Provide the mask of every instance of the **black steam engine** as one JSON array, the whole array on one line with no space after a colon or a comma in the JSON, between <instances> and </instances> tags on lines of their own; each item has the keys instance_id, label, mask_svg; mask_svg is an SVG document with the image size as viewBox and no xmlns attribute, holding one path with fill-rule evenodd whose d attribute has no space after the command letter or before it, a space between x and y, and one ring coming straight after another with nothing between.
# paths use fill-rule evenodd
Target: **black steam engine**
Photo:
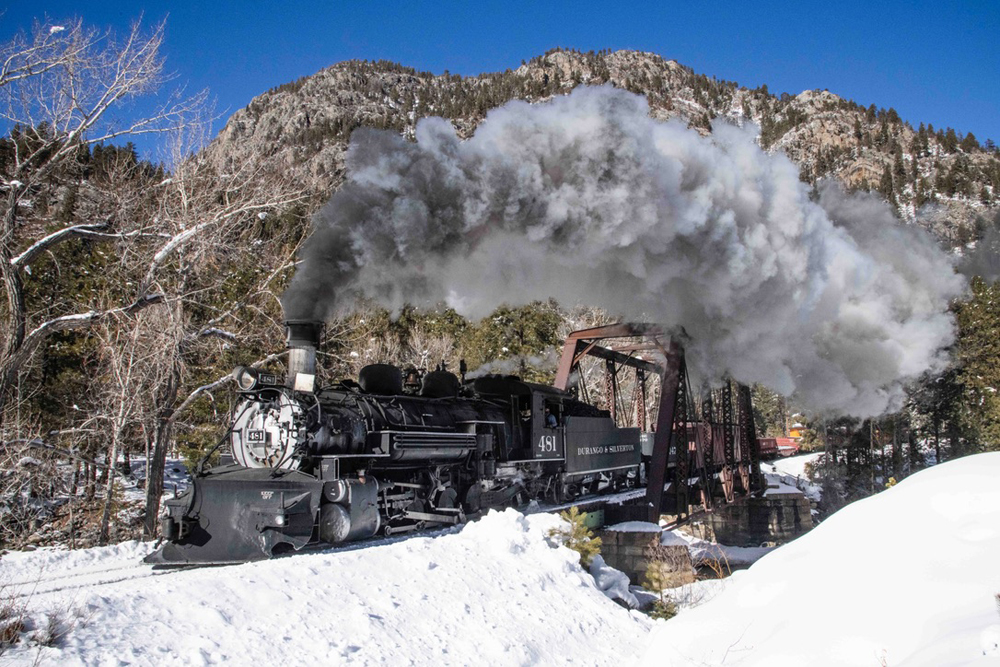
<instances>
[{"instance_id":1,"label":"black steam engine","mask_svg":"<svg viewBox=\"0 0 1000 667\"><path fill-rule=\"evenodd\" d=\"M315 388L315 355L321 324L294 320L288 323L289 364L286 379L242 367L233 372L242 397L229 436L233 464L197 472L190 490L167 502L162 522L165 546L146 560L158 563L224 563L258 559L316 544L334 544L374 536L456 524L488 508L525 505L533 499L564 502L584 493L639 485L642 454L639 428L619 428L608 413L578 400L570 392L522 381L512 376L485 376L465 382L443 368L425 373L380 364L363 367L358 380Z\"/></svg>"}]
</instances>

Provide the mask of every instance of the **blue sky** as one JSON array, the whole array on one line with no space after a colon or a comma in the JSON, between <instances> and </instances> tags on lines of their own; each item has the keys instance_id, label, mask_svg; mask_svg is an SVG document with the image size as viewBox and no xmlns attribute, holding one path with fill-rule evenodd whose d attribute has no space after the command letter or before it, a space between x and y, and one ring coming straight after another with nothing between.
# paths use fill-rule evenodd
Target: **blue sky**
<instances>
[{"instance_id":1,"label":"blue sky","mask_svg":"<svg viewBox=\"0 0 1000 667\"><path fill-rule=\"evenodd\" d=\"M60 20L80 15L88 24L124 28L142 11L148 23L167 17L167 67L191 90L209 88L220 116L216 132L230 114L267 89L346 59L389 59L424 70L469 74L506 69L556 46L590 49L636 49L656 52L706 74L752 87L765 83L774 94L822 87L863 104L894 108L914 125L922 121L1000 141L1000 1L951 2L846 0L822 2L774 0L759 2L523 2L347 2L326 0L271 2L147 2L57 2L39 0L8 5L0 20L0 39L5 40L18 29L29 29L33 18Z\"/></svg>"}]
</instances>

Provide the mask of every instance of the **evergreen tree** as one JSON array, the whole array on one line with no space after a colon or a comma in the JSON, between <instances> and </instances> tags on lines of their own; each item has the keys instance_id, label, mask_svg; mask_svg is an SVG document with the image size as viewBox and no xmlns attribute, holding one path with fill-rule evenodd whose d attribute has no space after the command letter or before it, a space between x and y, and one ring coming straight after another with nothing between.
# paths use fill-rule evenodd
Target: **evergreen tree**
<instances>
[{"instance_id":1,"label":"evergreen tree","mask_svg":"<svg viewBox=\"0 0 1000 667\"><path fill-rule=\"evenodd\" d=\"M894 203L894 191L892 175L892 171L887 164L884 168L878 187L878 192L887 200L891 203Z\"/></svg>"},{"instance_id":2,"label":"evergreen tree","mask_svg":"<svg viewBox=\"0 0 1000 667\"><path fill-rule=\"evenodd\" d=\"M971 152L980 150L980 146L978 141L973 133L969 132L962 140L960 144L961 148L966 152Z\"/></svg>"},{"instance_id":3,"label":"evergreen tree","mask_svg":"<svg viewBox=\"0 0 1000 667\"><path fill-rule=\"evenodd\" d=\"M957 148L959 144L959 141L955 130L949 127L941 138L942 145L947 152L954 152Z\"/></svg>"},{"instance_id":4,"label":"evergreen tree","mask_svg":"<svg viewBox=\"0 0 1000 667\"><path fill-rule=\"evenodd\" d=\"M979 276L971 281L971 299L956 306L955 312L959 330L955 356L959 368L957 381L962 390L962 402L964 409L960 415L962 431L972 442L973 450L1000 450L1000 342L1000 283L989 283Z\"/></svg>"}]
</instances>

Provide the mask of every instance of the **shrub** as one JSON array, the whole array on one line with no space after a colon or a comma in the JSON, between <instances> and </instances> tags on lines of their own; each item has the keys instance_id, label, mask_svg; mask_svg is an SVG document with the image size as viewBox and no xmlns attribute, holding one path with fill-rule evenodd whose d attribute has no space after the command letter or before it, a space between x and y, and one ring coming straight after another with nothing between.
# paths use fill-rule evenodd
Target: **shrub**
<instances>
[{"instance_id":1,"label":"shrub","mask_svg":"<svg viewBox=\"0 0 1000 667\"><path fill-rule=\"evenodd\" d=\"M593 537L593 533L585 524L587 513L581 513L578 507L574 506L570 510L561 512L560 517L570 524L567 528L554 528L549 531L549 537L559 538L563 545L579 553L581 565L588 569L594 557L599 554L602 543L601 539Z\"/></svg>"},{"instance_id":2,"label":"shrub","mask_svg":"<svg viewBox=\"0 0 1000 667\"><path fill-rule=\"evenodd\" d=\"M657 592L659 597L646 612L652 618L667 620L676 616L678 611L675 603L664 591L671 586L675 573L668 563L661 561L651 561L645 573L642 584L644 588Z\"/></svg>"},{"instance_id":3,"label":"shrub","mask_svg":"<svg viewBox=\"0 0 1000 667\"><path fill-rule=\"evenodd\" d=\"M26 631L25 618L25 604L15 596L8 587L0 586L0 656L4 653L6 649L19 642L22 633Z\"/></svg>"}]
</instances>

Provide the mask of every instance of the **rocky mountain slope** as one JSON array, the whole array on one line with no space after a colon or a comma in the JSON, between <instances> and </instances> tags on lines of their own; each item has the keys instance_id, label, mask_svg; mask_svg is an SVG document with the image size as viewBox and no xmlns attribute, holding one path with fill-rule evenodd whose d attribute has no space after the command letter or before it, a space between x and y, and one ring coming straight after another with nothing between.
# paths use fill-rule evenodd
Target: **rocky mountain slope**
<instances>
[{"instance_id":1,"label":"rocky mountain slope","mask_svg":"<svg viewBox=\"0 0 1000 667\"><path fill-rule=\"evenodd\" d=\"M609 84L645 95L656 118L681 118L705 134L717 117L738 124L753 122L760 128L760 141L767 149L783 151L800 166L804 182L832 176L851 188L877 191L896 205L902 218L912 220L918 217L954 246L974 238L976 225L992 217L1000 201L1000 153L990 141L983 147L973 135L922 125L915 129L894 111L864 106L825 91L805 91L797 95L772 95L765 86L753 90L700 74L676 62L650 53L627 51L587 53L556 50L523 63L516 69L470 77L422 72L390 62L348 61L266 92L234 115L202 155L223 172L248 163L290 174L324 200L344 179L344 154L352 129L363 126L391 129L412 138L418 118L435 115L450 118L462 136L471 135L490 109L515 99L537 102L568 92L578 85Z\"/></svg>"}]
</instances>

